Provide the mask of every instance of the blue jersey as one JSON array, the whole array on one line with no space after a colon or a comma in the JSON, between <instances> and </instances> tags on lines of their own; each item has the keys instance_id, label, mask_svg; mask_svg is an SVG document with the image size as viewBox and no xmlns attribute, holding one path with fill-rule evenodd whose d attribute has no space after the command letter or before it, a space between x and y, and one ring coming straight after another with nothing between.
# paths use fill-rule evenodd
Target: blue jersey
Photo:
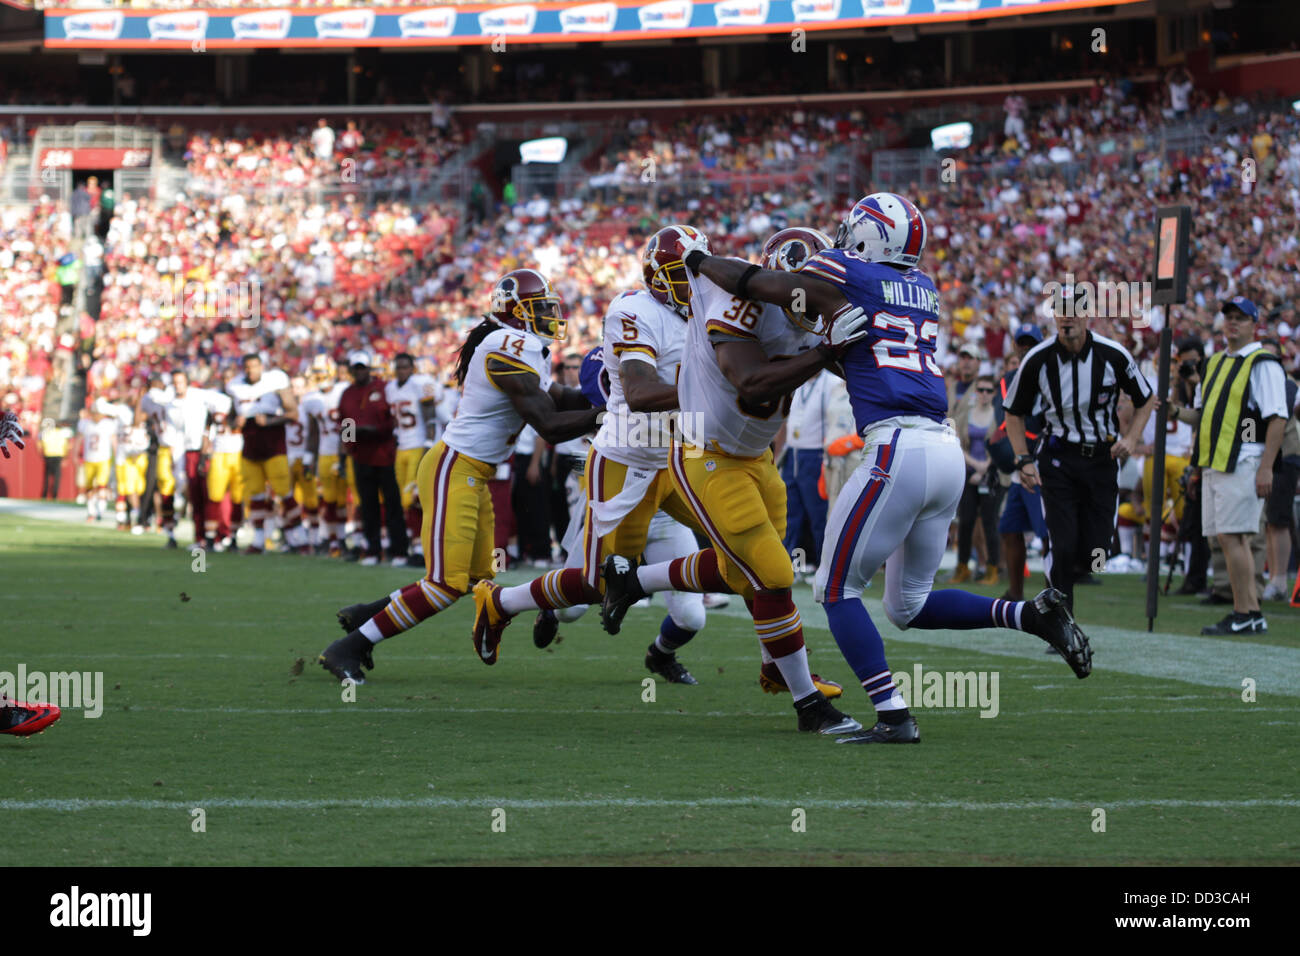
<instances>
[{"instance_id":1,"label":"blue jersey","mask_svg":"<svg viewBox=\"0 0 1300 956\"><path fill-rule=\"evenodd\" d=\"M851 304L863 308L870 318L867 337L849 346L842 361L858 434L883 419L899 416L921 416L941 423L947 418L948 404L943 374L934 356L940 322L938 293L930 277L918 269L901 269L885 264L866 262L846 250L830 249L811 257L800 270L838 285Z\"/></svg>"},{"instance_id":2,"label":"blue jersey","mask_svg":"<svg viewBox=\"0 0 1300 956\"><path fill-rule=\"evenodd\" d=\"M598 346L588 352L584 358L580 370L580 387L583 394L594 407L603 408L608 404L609 392L609 375L603 363L602 348Z\"/></svg>"}]
</instances>

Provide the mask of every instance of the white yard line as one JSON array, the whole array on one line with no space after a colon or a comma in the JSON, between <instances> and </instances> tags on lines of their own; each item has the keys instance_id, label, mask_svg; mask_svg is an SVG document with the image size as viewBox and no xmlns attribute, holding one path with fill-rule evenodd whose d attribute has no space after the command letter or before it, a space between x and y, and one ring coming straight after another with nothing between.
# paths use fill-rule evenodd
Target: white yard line
<instances>
[{"instance_id":1,"label":"white yard line","mask_svg":"<svg viewBox=\"0 0 1300 956\"><path fill-rule=\"evenodd\" d=\"M1071 811L1157 809L1271 809L1300 807L1300 797L1227 800L1135 799L1079 801L1059 798L1009 801L974 801L940 798L933 800L830 800L810 798L732 797L688 799L656 798L625 798L547 799L499 797L452 798L436 797L406 798L328 798L304 800L201 796L189 801L131 799L78 799L0 800L0 811L38 811L77 812L112 809L182 811L194 809L303 810L336 809L492 809L499 808L552 810L585 809L775 808L787 811L792 808L835 810L955 810L976 812L1042 810Z\"/></svg>"}]
</instances>

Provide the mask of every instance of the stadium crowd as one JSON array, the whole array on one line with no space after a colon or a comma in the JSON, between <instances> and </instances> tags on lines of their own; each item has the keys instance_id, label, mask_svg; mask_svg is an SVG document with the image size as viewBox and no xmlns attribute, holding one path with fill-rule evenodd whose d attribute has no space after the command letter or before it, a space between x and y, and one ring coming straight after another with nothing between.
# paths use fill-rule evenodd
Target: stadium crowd
<instances>
[{"instance_id":1,"label":"stadium crowd","mask_svg":"<svg viewBox=\"0 0 1300 956\"><path fill-rule=\"evenodd\" d=\"M861 115L809 113L627 123L597 159L587 191L567 199L526 196L483 206L467 220L435 203L380 202L368 209L357 196L313 197L308 189L271 203L241 186L292 188L335 175L340 160L357 157L366 177L437 162L452 152L462 136L455 131L361 125L292 137L190 135L185 156L193 187L173 202L126 195L116 198L105 235L78 245L70 212L47 201L1 214L0 402L39 435L43 390L55 350L86 344L87 402L125 392L131 382L182 366L196 385L217 385L244 353L261 351L269 367L300 374L320 355L342 365L350 349L368 348L383 374L395 353L409 352L444 385L463 334L482 311L484 290L502 273L527 264L551 276L566 303L571 335L556 364L597 344L605 305L618 291L639 284L642 239L666 220L692 222L723 252L752 257L768 234L788 224L834 225L845 204L793 174L781 189L755 194L730 188L726 175L810 168L835 149L859 149L866 134ZM1015 337L1024 325L1051 330L1047 288L1052 281L1131 282L1149 271L1152 202L1189 202L1196 225L1191 301L1168 318L1159 307L1144 308L1094 319L1091 328L1127 345L1153 381L1156 333L1172 318L1176 340L1195 336L1210 351L1220 347L1219 303L1235 295L1249 296L1262 311L1261 336L1277 338L1287 372L1296 373L1300 334L1294 291L1300 252L1300 142L1296 117L1192 90L1182 111L1162 95L1146 103L1122 84L1101 84L1077 100L1007 105L1007 124L956 155L955 176L933 188L911 187L930 223L927 263L946 304L938 357L963 395L980 374L998 379L1015 366ZM104 282L98 322L82 315L77 335L54 338L69 258ZM1183 151L1163 150L1164 123L1193 119L1206 134ZM875 130L887 144L899 136L896 118L884 117ZM656 168L653 200L641 176L649 157Z\"/></svg>"}]
</instances>

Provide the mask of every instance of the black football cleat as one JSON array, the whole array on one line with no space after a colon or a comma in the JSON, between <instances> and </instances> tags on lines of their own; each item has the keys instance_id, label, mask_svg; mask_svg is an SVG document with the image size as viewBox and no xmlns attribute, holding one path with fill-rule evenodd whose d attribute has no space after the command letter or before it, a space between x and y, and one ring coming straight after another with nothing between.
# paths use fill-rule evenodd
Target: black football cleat
<instances>
[{"instance_id":1,"label":"black football cleat","mask_svg":"<svg viewBox=\"0 0 1300 956\"><path fill-rule=\"evenodd\" d=\"M838 711L824 696L819 690L795 702L794 706L798 715L798 730L802 732L814 732L826 735L833 735L854 733L862 729L862 725L856 720Z\"/></svg>"},{"instance_id":2,"label":"black football cleat","mask_svg":"<svg viewBox=\"0 0 1300 956\"><path fill-rule=\"evenodd\" d=\"M649 646L645 661L645 665L650 672L661 676L670 683L674 683L697 686L698 682L678 660L675 654L662 652L653 643Z\"/></svg>"},{"instance_id":3,"label":"black football cleat","mask_svg":"<svg viewBox=\"0 0 1300 956\"><path fill-rule=\"evenodd\" d=\"M639 583L636 563L622 556L612 555L606 559L603 570L605 589L601 610L601 621L604 628L610 635L619 633L622 621L629 609L639 601L648 596Z\"/></svg>"},{"instance_id":4,"label":"black football cleat","mask_svg":"<svg viewBox=\"0 0 1300 956\"><path fill-rule=\"evenodd\" d=\"M1047 587L1033 599L1033 605L1038 613L1032 632L1048 643L1054 651L1064 658L1079 679L1090 676L1093 653L1087 637L1074 620L1066 604L1065 594L1056 589Z\"/></svg>"},{"instance_id":5,"label":"black football cleat","mask_svg":"<svg viewBox=\"0 0 1300 956\"><path fill-rule=\"evenodd\" d=\"M1262 627L1256 624L1256 618L1249 612L1240 612L1232 611L1215 625L1208 625L1202 628L1201 634L1209 636L1235 636L1248 635L1258 632L1266 631L1266 624ZM1264 622L1262 616L1258 620Z\"/></svg>"},{"instance_id":6,"label":"black football cleat","mask_svg":"<svg viewBox=\"0 0 1300 956\"><path fill-rule=\"evenodd\" d=\"M543 649L549 646L555 639L558 633L558 618L553 609L542 609L536 617L533 629L533 642L538 649Z\"/></svg>"},{"instance_id":7,"label":"black football cleat","mask_svg":"<svg viewBox=\"0 0 1300 956\"><path fill-rule=\"evenodd\" d=\"M336 615L341 628L348 634L359 631L362 626L387 606L388 598L368 604L357 604L348 606L339 610ZM373 671L375 667L372 655L373 643L367 640L368 647L362 649L361 661L367 671Z\"/></svg>"},{"instance_id":8,"label":"black football cleat","mask_svg":"<svg viewBox=\"0 0 1300 956\"><path fill-rule=\"evenodd\" d=\"M841 737L835 743L842 744L868 744L875 743L898 744L916 744L920 742L919 730L914 717L910 715L902 722L895 725L879 721L869 730L862 734Z\"/></svg>"},{"instance_id":9,"label":"black football cleat","mask_svg":"<svg viewBox=\"0 0 1300 956\"><path fill-rule=\"evenodd\" d=\"M373 644L365 637L359 633L353 633L332 643L320 655L318 660L324 668L341 681L350 680L357 684L365 684L365 673L362 668L366 661L371 659Z\"/></svg>"}]
</instances>

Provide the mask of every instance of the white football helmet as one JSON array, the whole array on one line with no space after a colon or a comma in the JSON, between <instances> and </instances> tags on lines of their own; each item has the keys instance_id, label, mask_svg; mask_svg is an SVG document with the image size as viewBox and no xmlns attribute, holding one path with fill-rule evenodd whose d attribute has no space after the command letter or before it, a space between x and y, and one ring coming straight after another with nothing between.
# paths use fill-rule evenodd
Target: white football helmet
<instances>
[{"instance_id":1,"label":"white football helmet","mask_svg":"<svg viewBox=\"0 0 1300 956\"><path fill-rule=\"evenodd\" d=\"M866 261L897 264L908 267L917 267L929 232L919 209L909 200L896 194L882 192L870 195L858 201L836 231L835 244L837 248L846 250Z\"/></svg>"}]
</instances>

